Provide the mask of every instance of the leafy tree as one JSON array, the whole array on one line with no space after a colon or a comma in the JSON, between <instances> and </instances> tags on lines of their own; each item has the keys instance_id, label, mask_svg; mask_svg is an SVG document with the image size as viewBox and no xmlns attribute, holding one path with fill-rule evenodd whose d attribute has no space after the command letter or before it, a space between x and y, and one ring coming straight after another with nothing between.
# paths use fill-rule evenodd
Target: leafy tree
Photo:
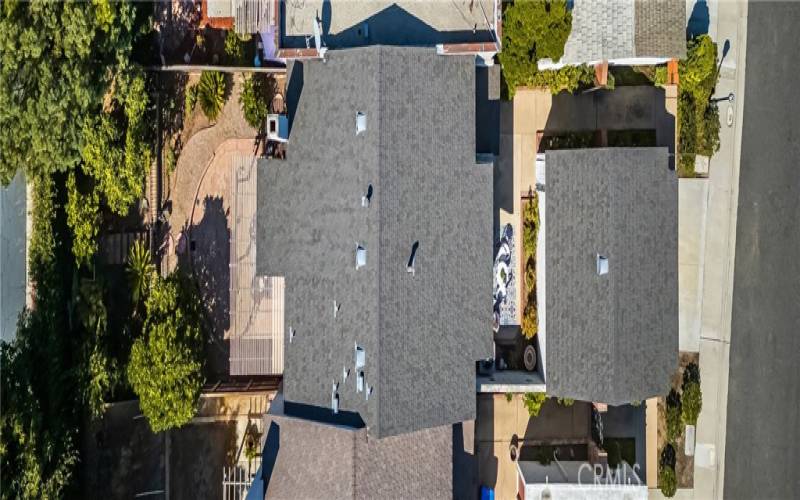
<instances>
[{"instance_id":1,"label":"leafy tree","mask_svg":"<svg viewBox=\"0 0 800 500\"><path fill-rule=\"evenodd\" d=\"M185 92L185 96L184 113L187 118L191 116L194 111L197 102L198 96L198 84L194 84L187 87Z\"/></svg>"},{"instance_id":2,"label":"leafy tree","mask_svg":"<svg viewBox=\"0 0 800 500\"><path fill-rule=\"evenodd\" d=\"M132 301L136 307L143 298L147 296L147 292L156 277L156 270L150 253L145 244L140 241L136 241L132 246L128 255L127 270L130 281Z\"/></svg>"},{"instance_id":3,"label":"leafy tree","mask_svg":"<svg viewBox=\"0 0 800 500\"><path fill-rule=\"evenodd\" d=\"M200 81L198 85L198 100L202 110L208 119L213 121L217 119L226 101L226 79L223 73L215 71L204 71L201 75Z\"/></svg>"},{"instance_id":4,"label":"leafy tree","mask_svg":"<svg viewBox=\"0 0 800 500\"><path fill-rule=\"evenodd\" d=\"M547 397L545 393L529 393L524 394L523 402L525 406L528 411L530 417L534 417L538 416L542 407L546 401Z\"/></svg>"},{"instance_id":5,"label":"leafy tree","mask_svg":"<svg viewBox=\"0 0 800 500\"><path fill-rule=\"evenodd\" d=\"M243 79L242 90L239 98L239 102L242 107L243 113L246 120L253 128L260 129L263 125L269 111L268 105L275 93L275 83L273 79L265 74L257 73Z\"/></svg>"},{"instance_id":6,"label":"leafy tree","mask_svg":"<svg viewBox=\"0 0 800 500\"><path fill-rule=\"evenodd\" d=\"M82 361L84 368L81 372L83 379L80 384L83 389L83 396L91 417L98 417L104 413L107 397L112 391L117 379L116 363L109 357L106 343L108 319L107 309L104 300L105 290L102 281L97 280L81 279L78 290L74 291L77 315L88 337L87 341L83 344ZM79 283L76 277L75 284Z\"/></svg>"},{"instance_id":7,"label":"leafy tree","mask_svg":"<svg viewBox=\"0 0 800 500\"><path fill-rule=\"evenodd\" d=\"M128 2L22 2L3 2L0 12L0 182L8 184L18 169L25 170L29 179L34 175L69 171L80 163L84 129L93 126L106 94L120 67L130 59L132 45L136 35L136 5Z\"/></svg>"},{"instance_id":8,"label":"leafy tree","mask_svg":"<svg viewBox=\"0 0 800 500\"><path fill-rule=\"evenodd\" d=\"M127 372L130 385L139 397L140 407L154 433L185 424L194 416L203 381L202 372L202 351L203 339L200 323L199 299L193 285L176 273L165 279L155 279L145 302L147 312L142 337L135 339Z\"/></svg>"},{"instance_id":9,"label":"leafy tree","mask_svg":"<svg viewBox=\"0 0 800 500\"><path fill-rule=\"evenodd\" d=\"M660 491L666 497L671 498L676 494L677 488L677 480L674 468L663 465L659 467L658 484Z\"/></svg>"},{"instance_id":10,"label":"leafy tree","mask_svg":"<svg viewBox=\"0 0 800 500\"><path fill-rule=\"evenodd\" d=\"M702 395L699 382L690 382L683 387L681 419L686 425L696 425L702 406Z\"/></svg>"},{"instance_id":11,"label":"leafy tree","mask_svg":"<svg viewBox=\"0 0 800 500\"><path fill-rule=\"evenodd\" d=\"M79 406L75 404L74 391L77 384L76 372L68 361L73 354L73 336L66 307L65 284L59 269L64 256L60 244L63 240L55 225L56 217L53 180L46 176L28 178L33 185L33 223L29 249L30 272L34 287L34 309L23 311L19 319L15 340L0 347L0 388L3 410L0 414L0 468L3 472L3 479L0 483L0 498L59 498L67 496L78 458Z\"/></svg>"},{"instance_id":12,"label":"leafy tree","mask_svg":"<svg viewBox=\"0 0 800 500\"><path fill-rule=\"evenodd\" d=\"M74 253L80 263L88 262L96 247L97 224L101 203L105 202L114 213L123 214L134 200L140 196L144 178L142 165L149 163L149 149L143 140L143 115L147 102L142 72L131 62L132 46L145 24L136 3L101 0L93 2L5 2L0 13L0 182L7 184L18 169L23 169L29 178L62 172L69 175L68 222L74 233Z\"/></svg>"},{"instance_id":13,"label":"leafy tree","mask_svg":"<svg viewBox=\"0 0 800 500\"><path fill-rule=\"evenodd\" d=\"M67 220L68 225L73 228L73 241L72 250L78 265L88 265L97 248L96 240L99 230L99 191L89 188L88 193L84 193L85 189L79 189L74 170L67 175L67 194L68 198L66 206Z\"/></svg>"},{"instance_id":14,"label":"leafy tree","mask_svg":"<svg viewBox=\"0 0 800 500\"><path fill-rule=\"evenodd\" d=\"M582 67L567 67L552 71L539 71L537 65L539 59L547 58L557 61L563 56L564 46L571 30L572 18L566 0L518 0L510 4L504 4L503 19L503 49L499 56L509 97L513 97L514 90L519 86L549 86L554 93L563 90L574 91L581 83L593 81L594 75L593 70Z\"/></svg>"}]
</instances>

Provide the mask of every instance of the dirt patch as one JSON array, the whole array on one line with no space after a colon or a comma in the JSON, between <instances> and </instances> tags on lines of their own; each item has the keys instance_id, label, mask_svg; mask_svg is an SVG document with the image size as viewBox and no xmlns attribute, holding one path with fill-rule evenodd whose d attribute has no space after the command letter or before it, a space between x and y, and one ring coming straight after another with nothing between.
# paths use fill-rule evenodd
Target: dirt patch
<instances>
[{"instance_id":1,"label":"dirt patch","mask_svg":"<svg viewBox=\"0 0 800 500\"><path fill-rule=\"evenodd\" d=\"M683 432L673 445L676 453L676 464L675 468L677 480L678 488L693 488L694 457L685 456L685 432ZM683 373L687 365L691 363L697 363L699 366L699 353L679 352L679 366L671 378L671 388L680 392L683 379ZM667 443L666 432L666 405L664 397L658 397L658 419L657 436L659 459L661 451Z\"/></svg>"}]
</instances>

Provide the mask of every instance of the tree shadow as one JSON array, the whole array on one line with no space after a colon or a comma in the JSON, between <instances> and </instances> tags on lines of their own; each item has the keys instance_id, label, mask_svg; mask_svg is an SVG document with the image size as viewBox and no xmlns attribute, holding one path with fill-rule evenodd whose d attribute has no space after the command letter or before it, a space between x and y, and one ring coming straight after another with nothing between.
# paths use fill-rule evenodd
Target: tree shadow
<instances>
[{"instance_id":1,"label":"tree shadow","mask_svg":"<svg viewBox=\"0 0 800 500\"><path fill-rule=\"evenodd\" d=\"M697 0L694 5L689 19L687 24L686 33L687 40L691 39L704 34L708 34L708 31L710 23L710 15L708 5L706 0Z\"/></svg>"},{"instance_id":2,"label":"tree shadow","mask_svg":"<svg viewBox=\"0 0 800 500\"><path fill-rule=\"evenodd\" d=\"M228 212L224 209L223 199L218 196L207 196L203 201L203 216L198 223L190 226L187 232L189 241L187 251L178 257L178 266L190 270L198 286L202 302L202 306L209 324L208 366L212 373L227 375L229 371L229 347L224 338L225 331L230 328L230 237L231 233L228 220Z\"/></svg>"}]
</instances>

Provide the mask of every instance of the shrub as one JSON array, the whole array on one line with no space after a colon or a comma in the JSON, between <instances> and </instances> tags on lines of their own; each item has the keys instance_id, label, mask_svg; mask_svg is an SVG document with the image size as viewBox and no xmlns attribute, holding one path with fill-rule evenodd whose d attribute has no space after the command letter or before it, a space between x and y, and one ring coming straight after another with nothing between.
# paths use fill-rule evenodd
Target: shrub
<instances>
[{"instance_id":1,"label":"shrub","mask_svg":"<svg viewBox=\"0 0 800 500\"><path fill-rule=\"evenodd\" d=\"M245 61L243 40L235 33L231 31L227 31L225 38L225 47L224 45L226 63L230 65L244 65Z\"/></svg>"},{"instance_id":2,"label":"shrub","mask_svg":"<svg viewBox=\"0 0 800 500\"><path fill-rule=\"evenodd\" d=\"M528 392L530 393L525 393L523 401L525 406L528 411L530 417L537 417L542 407L547 399L546 393L532 393Z\"/></svg>"},{"instance_id":3,"label":"shrub","mask_svg":"<svg viewBox=\"0 0 800 500\"><path fill-rule=\"evenodd\" d=\"M681 400L680 396L675 390L671 390L670 393L666 399L666 435L668 443L675 443L682 433L681 404Z\"/></svg>"},{"instance_id":4,"label":"shrub","mask_svg":"<svg viewBox=\"0 0 800 500\"><path fill-rule=\"evenodd\" d=\"M696 425L698 417L702 407L702 396L699 383L695 382L690 382L684 386L682 399L681 412L681 417L684 423L688 425Z\"/></svg>"},{"instance_id":5,"label":"shrub","mask_svg":"<svg viewBox=\"0 0 800 500\"><path fill-rule=\"evenodd\" d=\"M213 121L217 119L226 101L226 79L223 73L215 71L203 71L198 87L198 93L197 97L203 112L209 120Z\"/></svg>"},{"instance_id":6,"label":"shrub","mask_svg":"<svg viewBox=\"0 0 800 500\"><path fill-rule=\"evenodd\" d=\"M575 400L571 398L558 398L557 401L559 404L565 407L570 407L574 405Z\"/></svg>"},{"instance_id":7,"label":"shrub","mask_svg":"<svg viewBox=\"0 0 800 500\"><path fill-rule=\"evenodd\" d=\"M537 334L538 330L536 291L535 257L539 224L538 197L535 191L530 200L524 204L522 217L523 221L523 257L525 261L525 284L527 295L524 308L521 328L523 335L527 338L531 338Z\"/></svg>"},{"instance_id":8,"label":"shrub","mask_svg":"<svg viewBox=\"0 0 800 500\"><path fill-rule=\"evenodd\" d=\"M187 117L191 116L194 110L197 101L198 95L198 85L194 84L187 87L185 93L185 106L184 110Z\"/></svg>"},{"instance_id":9,"label":"shrub","mask_svg":"<svg viewBox=\"0 0 800 500\"><path fill-rule=\"evenodd\" d=\"M508 403L511 403L513 398L513 394L510 392L508 392L505 394L506 400Z\"/></svg>"},{"instance_id":10,"label":"shrub","mask_svg":"<svg viewBox=\"0 0 800 500\"><path fill-rule=\"evenodd\" d=\"M658 483L661 493L666 497L672 497L676 494L677 488L677 480L674 468L666 466L661 466L659 469Z\"/></svg>"},{"instance_id":11,"label":"shrub","mask_svg":"<svg viewBox=\"0 0 800 500\"><path fill-rule=\"evenodd\" d=\"M260 129L263 125L269 111L268 105L274 94L274 80L269 76L262 74L255 74L243 79L242 89L239 100L245 119L252 128Z\"/></svg>"},{"instance_id":12,"label":"shrub","mask_svg":"<svg viewBox=\"0 0 800 500\"><path fill-rule=\"evenodd\" d=\"M684 370L683 375L683 380L682 385L685 392L685 387L692 382L700 383L700 378L699 367L696 363L688 363Z\"/></svg>"},{"instance_id":13,"label":"shrub","mask_svg":"<svg viewBox=\"0 0 800 500\"><path fill-rule=\"evenodd\" d=\"M538 59L547 58L557 61L562 57L565 44L571 30L572 19L566 0L521 0L510 4L504 4L503 15L503 50L499 56L507 91L508 97L512 97L516 87L526 85L547 86L553 88L569 88L583 73L573 68L565 71L539 72L537 66Z\"/></svg>"}]
</instances>

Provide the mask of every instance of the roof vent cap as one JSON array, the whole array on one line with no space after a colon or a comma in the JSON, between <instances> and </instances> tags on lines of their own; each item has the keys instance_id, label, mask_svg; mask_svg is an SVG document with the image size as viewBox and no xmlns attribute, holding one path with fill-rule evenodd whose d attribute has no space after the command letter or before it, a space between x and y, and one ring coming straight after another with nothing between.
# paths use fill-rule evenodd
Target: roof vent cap
<instances>
[{"instance_id":1,"label":"roof vent cap","mask_svg":"<svg viewBox=\"0 0 800 500\"><path fill-rule=\"evenodd\" d=\"M596 259L597 275L604 275L608 274L609 266L607 257L599 254L596 255Z\"/></svg>"},{"instance_id":2,"label":"roof vent cap","mask_svg":"<svg viewBox=\"0 0 800 500\"><path fill-rule=\"evenodd\" d=\"M367 118L365 114L360 111L356 113L356 135L365 132L367 128Z\"/></svg>"},{"instance_id":3,"label":"roof vent cap","mask_svg":"<svg viewBox=\"0 0 800 500\"><path fill-rule=\"evenodd\" d=\"M355 366L356 370L365 367L365 358L366 354L364 349L356 344L355 347Z\"/></svg>"},{"instance_id":4,"label":"roof vent cap","mask_svg":"<svg viewBox=\"0 0 800 500\"><path fill-rule=\"evenodd\" d=\"M359 244L356 249L356 270L366 265L366 250L363 246Z\"/></svg>"}]
</instances>

